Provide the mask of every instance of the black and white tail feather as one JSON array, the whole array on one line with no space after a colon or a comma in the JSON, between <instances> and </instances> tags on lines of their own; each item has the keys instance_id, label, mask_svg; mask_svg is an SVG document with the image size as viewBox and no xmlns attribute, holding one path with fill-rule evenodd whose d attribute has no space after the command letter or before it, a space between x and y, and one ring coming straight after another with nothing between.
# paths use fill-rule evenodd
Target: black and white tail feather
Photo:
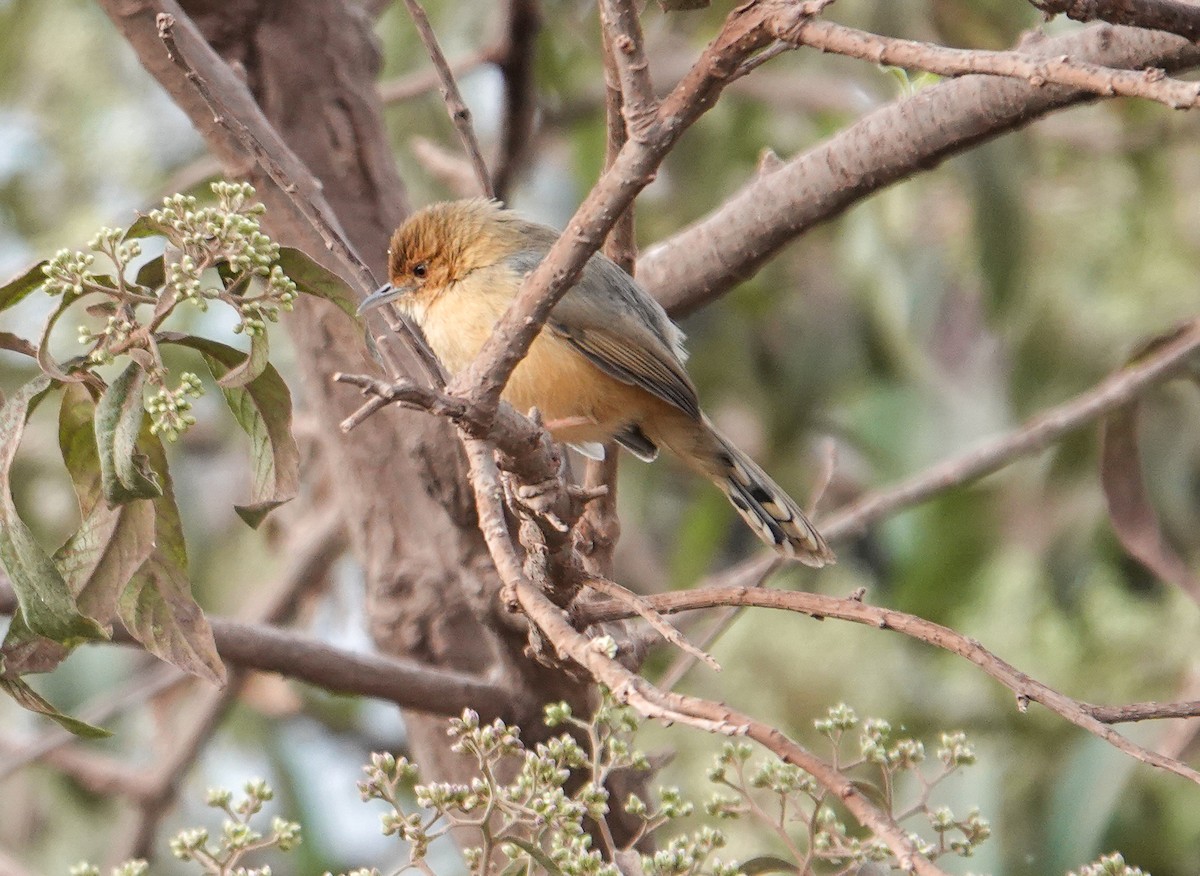
<instances>
[{"instance_id":1,"label":"black and white tail feather","mask_svg":"<svg viewBox=\"0 0 1200 876\"><path fill-rule=\"evenodd\" d=\"M807 565L818 568L834 562L835 556L819 533L795 501L766 474L757 464L713 429L712 434L718 443L716 462L724 469L714 479L738 512L762 540L784 555Z\"/></svg>"}]
</instances>

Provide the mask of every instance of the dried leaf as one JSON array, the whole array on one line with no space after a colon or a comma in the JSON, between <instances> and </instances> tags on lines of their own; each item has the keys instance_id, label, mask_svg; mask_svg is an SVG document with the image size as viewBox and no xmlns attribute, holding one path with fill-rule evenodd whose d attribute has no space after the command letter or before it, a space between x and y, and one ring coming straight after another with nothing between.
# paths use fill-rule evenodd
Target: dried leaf
<instances>
[{"instance_id":1,"label":"dried leaf","mask_svg":"<svg viewBox=\"0 0 1200 876\"><path fill-rule=\"evenodd\" d=\"M0 411L0 557L15 591L24 621L33 633L72 646L86 640L107 638L104 628L81 612L65 580L50 557L37 542L18 514L11 494L10 479L12 463L29 414L53 384L46 376L40 375L20 389Z\"/></svg>"},{"instance_id":2,"label":"dried leaf","mask_svg":"<svg viewBox=\"0 0 1200 876\"><path fill-rule=\"evenodd\" d=\"M24 674L49 672L58 666L70 653L72 649L60 643L36 634L27 627L19 607L11 619L8 630L0 647L0 676L15 678Z\"/></svg>"},{"instance_id":3,"label":"dried leaf","mask_svg":"<svg viewBox=\"0 0 1200 876\"><path fill-rule=\"evenodd\" d=\"M117 614L117 599L133 576L154 551L155 517L153 503L144 499L113 505L103 501L102 477L94 425L97 409L91 392L81 384L66 387L60 409L59 430L60 449L78 499L81 515L81 526L54 555L54 560L82 610L102 623L109 623Z\"/></svg>"},{"instance_id":4,"label":"dried leaf","mask_svg":"<svg viewBox=\"0 0 1200 876\"><path fill-rule=\"evenodd\" d=\"M1200 601L1200 580L1169 543L1164 534L1144 480L1138 441L1138 416L1141 404L1136 400L1112 412L1102 425L1100 477L1111 522L1118 539L1129 554L1158 577L1181 588L1195 600ZM1150 339L1139 345L1129 358L1129 364L1135 363L1175 340L1192 326L1190 322Z\"/></svg>"},{"instance_id":5,"label":"dried leaf","mask_svg":"<svg viewBox=\"0 0 1200 876\"><path fill-rule=\"evenodd\" d=\"M238 388L246 385L261 375L269 363L269 348L266 334L256 334L251 336L251 345L250 350L243 361L223 375L218 382L222 388Z\"/></svg>"},{"instance_id":6,"label":"dried leaf","mask_svg":"<svg viewBox=\"0 0 1200 876\"><path fill-rule=\"evenodd\" d=\"M111 737L111 732L66 715L59 711L22 680L13 678L0 678L0 687L22 707L28 710L45 716L53 720L65 729L79 737L96 739Z\"/></svg>"},{"instance_id":7,"label":"dried leaf","mask_svg":"<svg viewBox=\"0 0 1200 876\"><path fill-rule=\"evenodd\" d=\"M1114 531L1125 550L1155 575L1182 589L1194 599L1200 602L1200 580L1167 541L1144 480L1138 444L1138 420L1139 404L1135 402L1118 409L1108 416L1102 427L1101 481L1110 518Z\"/></svg>"},{"instance_id":8,"label":"dried leaf","mask_svg":"<svg viewBox=\"0 0 1200 876\"><path fill-rule=\"evenodd\" d=\"M132 362L111 384L100 399L95 416L95 431L104 496L111 505L160 496L163 492L155 474L137 447L138 435L147 416L143 408L142 390L147 374L138 363Z\"/></svg>"},{"instance_id":9,"label":"dried leaf","mask_svg":"<svg viewBox=\"0 0 1200 876\"><path fill-rule=\"evenodd\" d=\"M273 366L268 363L262 373L242 387L221 387L224 396L237 421L251 438L254 473L251 502L236 508L239 515L252 527L256 528L271 510L295 497L299 486L299 453L291 429L291 398L285 383ZM224 344L199 337L163 334L161 342L181 344L201 352L209 369L218 382L244 360L245 354Z\"/></svg>"},{"instance_id":10,"label":"dried leaf","mask_svg":"<svg viewBox=\"0 0 1200 876\"><path fill-rule=\"evenodd\" d=\"M296 285L299 291L331 302L357 322L358 318L357 310L358 304L349 285L340 277L316 262L302 251L289 247L281 247L279 257L276 262Z\"/></svg>"},{"instance_id":11,"label":"dried leaf","mask_svg":"<svg viewBox=\"0 0 1200 876\"><path fill-rule=\"evenodd\" d=\"M0 310L6 309L18 303L45 283L46 279L43 269L49 262L42 260L24 272L0 286Z\"/></svg>"},{"instance_id":12,"label":"dried leaf","mask_svg":"<svg viewBox=\"0 0 1200 876\"><path fill-rule=\"evenodd\" d=\"M152 468L160 474L163 486L162 495L148 503L153 506L155 539L153 552L125 587L118 601L119 616L130 633L152 653L183 670L219 685L225 684L225 670L217 652L211 629L202 611L191 596L185 540L161 441L144 430L140 444Z\"/></svg>"}]
</instances>

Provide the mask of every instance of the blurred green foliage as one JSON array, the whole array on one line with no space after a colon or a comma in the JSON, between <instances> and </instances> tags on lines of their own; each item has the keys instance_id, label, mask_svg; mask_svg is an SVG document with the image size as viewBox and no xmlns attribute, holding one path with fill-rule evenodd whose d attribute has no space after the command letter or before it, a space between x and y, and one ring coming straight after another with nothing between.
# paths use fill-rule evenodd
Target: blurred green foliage
<instances>
[{"instance_id":1,"label":"blurred green foliage","mask_svg":"<svg viewBox=\"0 0 1200 876\"><path fill-rule=\"evenodd\" d=\"M836 439L838 469L820 511L916 472L1087 388L1122 362L1139 341L1195 313L1200 241L1200 167L1193 158L1198 117L1128 100L1073 108L881 193L805 236L723 300L686 320L693 375L712 417L801 500L818 477L821 437ZM1040 455L890 519L840 551L840 564L824 573L790 570L774 583L844 595L865 585L868 599L950 624L1038 679L1080 699L1105 703L1196 698L1198 613L1194 603L1125 559L1111 533L1098 483L1096 430L1089 428ZM800 734L827 706L845 699L918 737L964 728L978 744L978 766L945 784L956 810L979 804L994 832L965 871L1023 876L1062 872L1113 849L1155 876L1184 876L1200 871L1199 789L1135 764L1036 706L1021 715L1009 693L964 662L889 632L756 611L735 624L716 649L723 674L690 676L684 685ZM102 14L87 0L8 0L0 8L0 270L6 276L62 246L77 246L98 225L123 223L186 180L202 149L183 118L142 71ZM771 102L736 87L689 133L638 202L638 238L647 246L702 216L753 174L762 147L788 158L902 93L896 78L873 66L801 51L771 61L758 74L782 77ZM365 750L403 744L391 711L303 694L269 720L271 696L256 696L235 714L192 780L198 787L270 772L288 813L306 826L303 873L386 860L386 852L344 815ZM547 0L537 66L545 127L513 204L543 221L561 225L593 181L603 159L602 93L593 7L577 0ZM628 459L622 466L623 533L618 578L637 589L683 586L756 548L725 504L665 462L648 467ZM201 604L230 612L280 563L232 515L246 460L228 425L182 439L172 461ZM0 822L0 844L50 873L103 852L116 810L46 769L27 769L3 781L6 798L32 814ZM1167 533L1188 557L1200 555L1200 405L1193 386L1158 389L1144 407L1142 460ZM1008 45L1038 17L1026 3L841 0L829 13L838 20L895 34L991 48ZM444 109L435 92L387 108L388 129L415 204L452 196L412 152L414 134L457 149ZM48 541L73 527L70 494L50 437L13 471L18 502ZM729 6L665 16L651 3L644 18L656 70L699 50ZM133 658L86 648L38 688L68 708L119 682ZM664 779L687 788L698 784L713 741L691 731L647 727L645 746L677 753ZM449 57L457 58L492 39L495 23L448 0L426 3ZM378 21L387 78L428 68L426 58L399 4ZM501 108L496 71L482 67L460 78L486 146L494 143ZM325 634L355 641L362 616L352 569L316 619ZM95 751L146 760L153 727L130 717ZM1188 727L1163 722L1125 729L1140 742L1197 753ZM845 84L840 108L805 87L823 76ZM30 376L24 365L3 354L0 381L6 392ZM42 316L17 307L9 331L31 330ZM4 733L31 730L1 703ZM38 414L28 428L52 436L53 420ZM736 855L757 841L729 830Z\"/></svg>"}]
</instances>

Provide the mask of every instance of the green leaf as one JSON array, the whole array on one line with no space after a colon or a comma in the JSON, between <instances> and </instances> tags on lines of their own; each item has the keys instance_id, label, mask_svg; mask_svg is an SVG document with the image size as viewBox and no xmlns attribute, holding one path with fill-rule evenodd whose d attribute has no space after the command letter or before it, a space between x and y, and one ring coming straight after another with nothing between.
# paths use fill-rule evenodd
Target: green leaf
<instances>
[{"instance_id":1,"label":"green leaf","mask_svg":"<svg viewBox=\"0 0 1200 876\"><path fill-rule=\"evenodd\" d=\"M767 855L763 855L751 859L745 862L739 863L738 869L748 876L759 876L770 873L799 873L801 868L795 863L778 857Z\"/></svg>"},{"instance_id":2,"label":"green leaf","mask_svg":"<svg viewBox=\"0 0 1200 876\"><path fill-rule=\"evenodd\" d=\"M708 8L710 4L710 0L659 0L659 4L663 11L666 12L701 9Z\"/></svg>"},{"instance_id":3,"label":"green leaf","mask_svg":"<svg viewBox=\"0 0 1200 876\"><path fill-rule=\"evenodd\" d=\"M247 524L255 529L271 510L295 497L299 486L299 453L291 429L291 397L286 385L275 368L268 363L259 375L242 387L220 387L236 420L251 438L254 473L251 502L235 509ZM245 359L245 354L231 347L208 339L163 333L162 343L174 343L197 350L202 354L209 369L218 382Z\"/></svg>"},{"instance_id":4,"label":"green leaf","mask_svg":"<svg viewBox=\"0 0 1200 876\"><path fill-rule=\"evenodd\" d=\"M358 304L349 285L339 276L316 262L303 252L293 247L280 247L280 255L276 262L296 285L299 291L331 302L357 322L359 321L357 311Z\"/></svg>"},{"instance_id":5,"label":"green leaf","mask_svg":"<svg viewBox=\"0 0 1200 876\"><path fill-rule=\"evenodd\" d=\"M79 737L95 739L111 737L111 731L91 725L78 719L65 715L37 693L24 681L14 678L0 678L0 687L22 707L28 710L45 716L53 720L65 729Z\"/></svg>"},{"instance_id":6,"label":"green leaf","mask_svg":"<svg viewBox=\"0 0 1200 876\"><path fill-rule=\"evenodd\" d=\"M217 652L210 625L191 595L185 539L162 444L157 437L144 430L141 437L141 446L154 470L160 473L163 485L162 495L148 503L153 506L155 538L154 550L125 588L118 601L119 616L129 632L153 654L185 671L219 685L225 684L225 670Z\"/></svg>"},{"instance_id":7,"label":"green leaf","mask_svg":"<svg viewBox=\"0 0 1200 876\"><path fill-rule=\"evenodd\" d=\"M95 430L103 492L110 504L117 504L160 496L162 489L153 470L148 466L145 455L137 449L138 436L146 416L143 405L142 390L147 374L138 363L132 362L108 388L100 399L95 416Z\"/></svg>"},{"instance_id":8,"label":"green leaf","mask_svg":"<svg viewBox=\"0 0 1200 876\"><path fill-rule=\"evenodd\" d=\"M264 332L250 336L251 345L249 353L242 362L225 373L218 382L222 388L238 388L246 385L260 376L269 364L269 350L267 336Z\"/></svg>"},{"instance_id":9,"label":"green leaf","mask_svg":"<svg viewBox=\"0 0 1200 876\"><path fill-rule=\"evenodd\" d=\"M91 392L79 383L66 387L60 409L59 430L60 449L78 499L81 515L81 526L54 555L54 559L82 610L105 624L117 615L117 599L133 576L151 555L155 545L155 514L153 504L146 500L135 500L114 506L104 501L101 467L94 426L97 409Z\"/></svg>"},{"instance_id":10,"label":"green leaf","mask_svg":"<svg viewBox=\"0 0 1200 876\"><path fill-rule=\"evenodd\" d=\"M122 242L134 239L141 239L153 236L165 236L169 229L161 223L152 219L147 215L140 215L123 235Z\"/></svg>"},{"instance_id":11,"label":"green leaf","mask_svg":"<svg viewBox=\"0 0 1200 876\"><path fill-rule=\"evenodd\" d=\"M42 269L49 263L43 259L21 274L0 286L0 310L6 309L18 303L45 283L47 279Z\"/></svg>"},{"instance_id":12,"label":"green leaf","mask_svg":"<svg viewBox=\"0 0 1200 876\"><path fill-rule=\"evenodd\" d=\"M138 284L148 289L156 289L163 286L166 281L165 259L162 255L151 259L140 267L135 278Z\"/></svg>"},{"instance_id":13,"label":"green leaf","mask_svg":"<svg viewBox=\"0 0 1200 876\"><path fill-rule=\"evenodd\" d=\"M107 638L106 632L96 621L80 612L68 585L50 557L35 540L32 533L18 515L11 493L10 477L12 464L29 414L53 384L47 376L40 375L20 389L0 411L0 558L12 584L25 622L33 633L70 646L86 640Z\"/></svg>"}]
</instances>

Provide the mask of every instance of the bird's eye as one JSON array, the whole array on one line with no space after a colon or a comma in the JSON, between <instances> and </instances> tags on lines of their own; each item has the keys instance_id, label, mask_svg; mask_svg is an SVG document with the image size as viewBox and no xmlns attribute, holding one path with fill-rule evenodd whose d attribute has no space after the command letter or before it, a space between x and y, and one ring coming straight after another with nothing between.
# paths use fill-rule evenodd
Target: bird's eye
<instances>
[{"instance_id":1,"label":"bird's eye","mask_svg":"<svg viewBox=\"0 0 1200 876\"><path fill-rule=\"evenodd\" d=\"M422 279L426 277L428 272L428 265L424 262L420 262L413 266L412 273L417 278Z\"/></svg>"}]
</instances>

